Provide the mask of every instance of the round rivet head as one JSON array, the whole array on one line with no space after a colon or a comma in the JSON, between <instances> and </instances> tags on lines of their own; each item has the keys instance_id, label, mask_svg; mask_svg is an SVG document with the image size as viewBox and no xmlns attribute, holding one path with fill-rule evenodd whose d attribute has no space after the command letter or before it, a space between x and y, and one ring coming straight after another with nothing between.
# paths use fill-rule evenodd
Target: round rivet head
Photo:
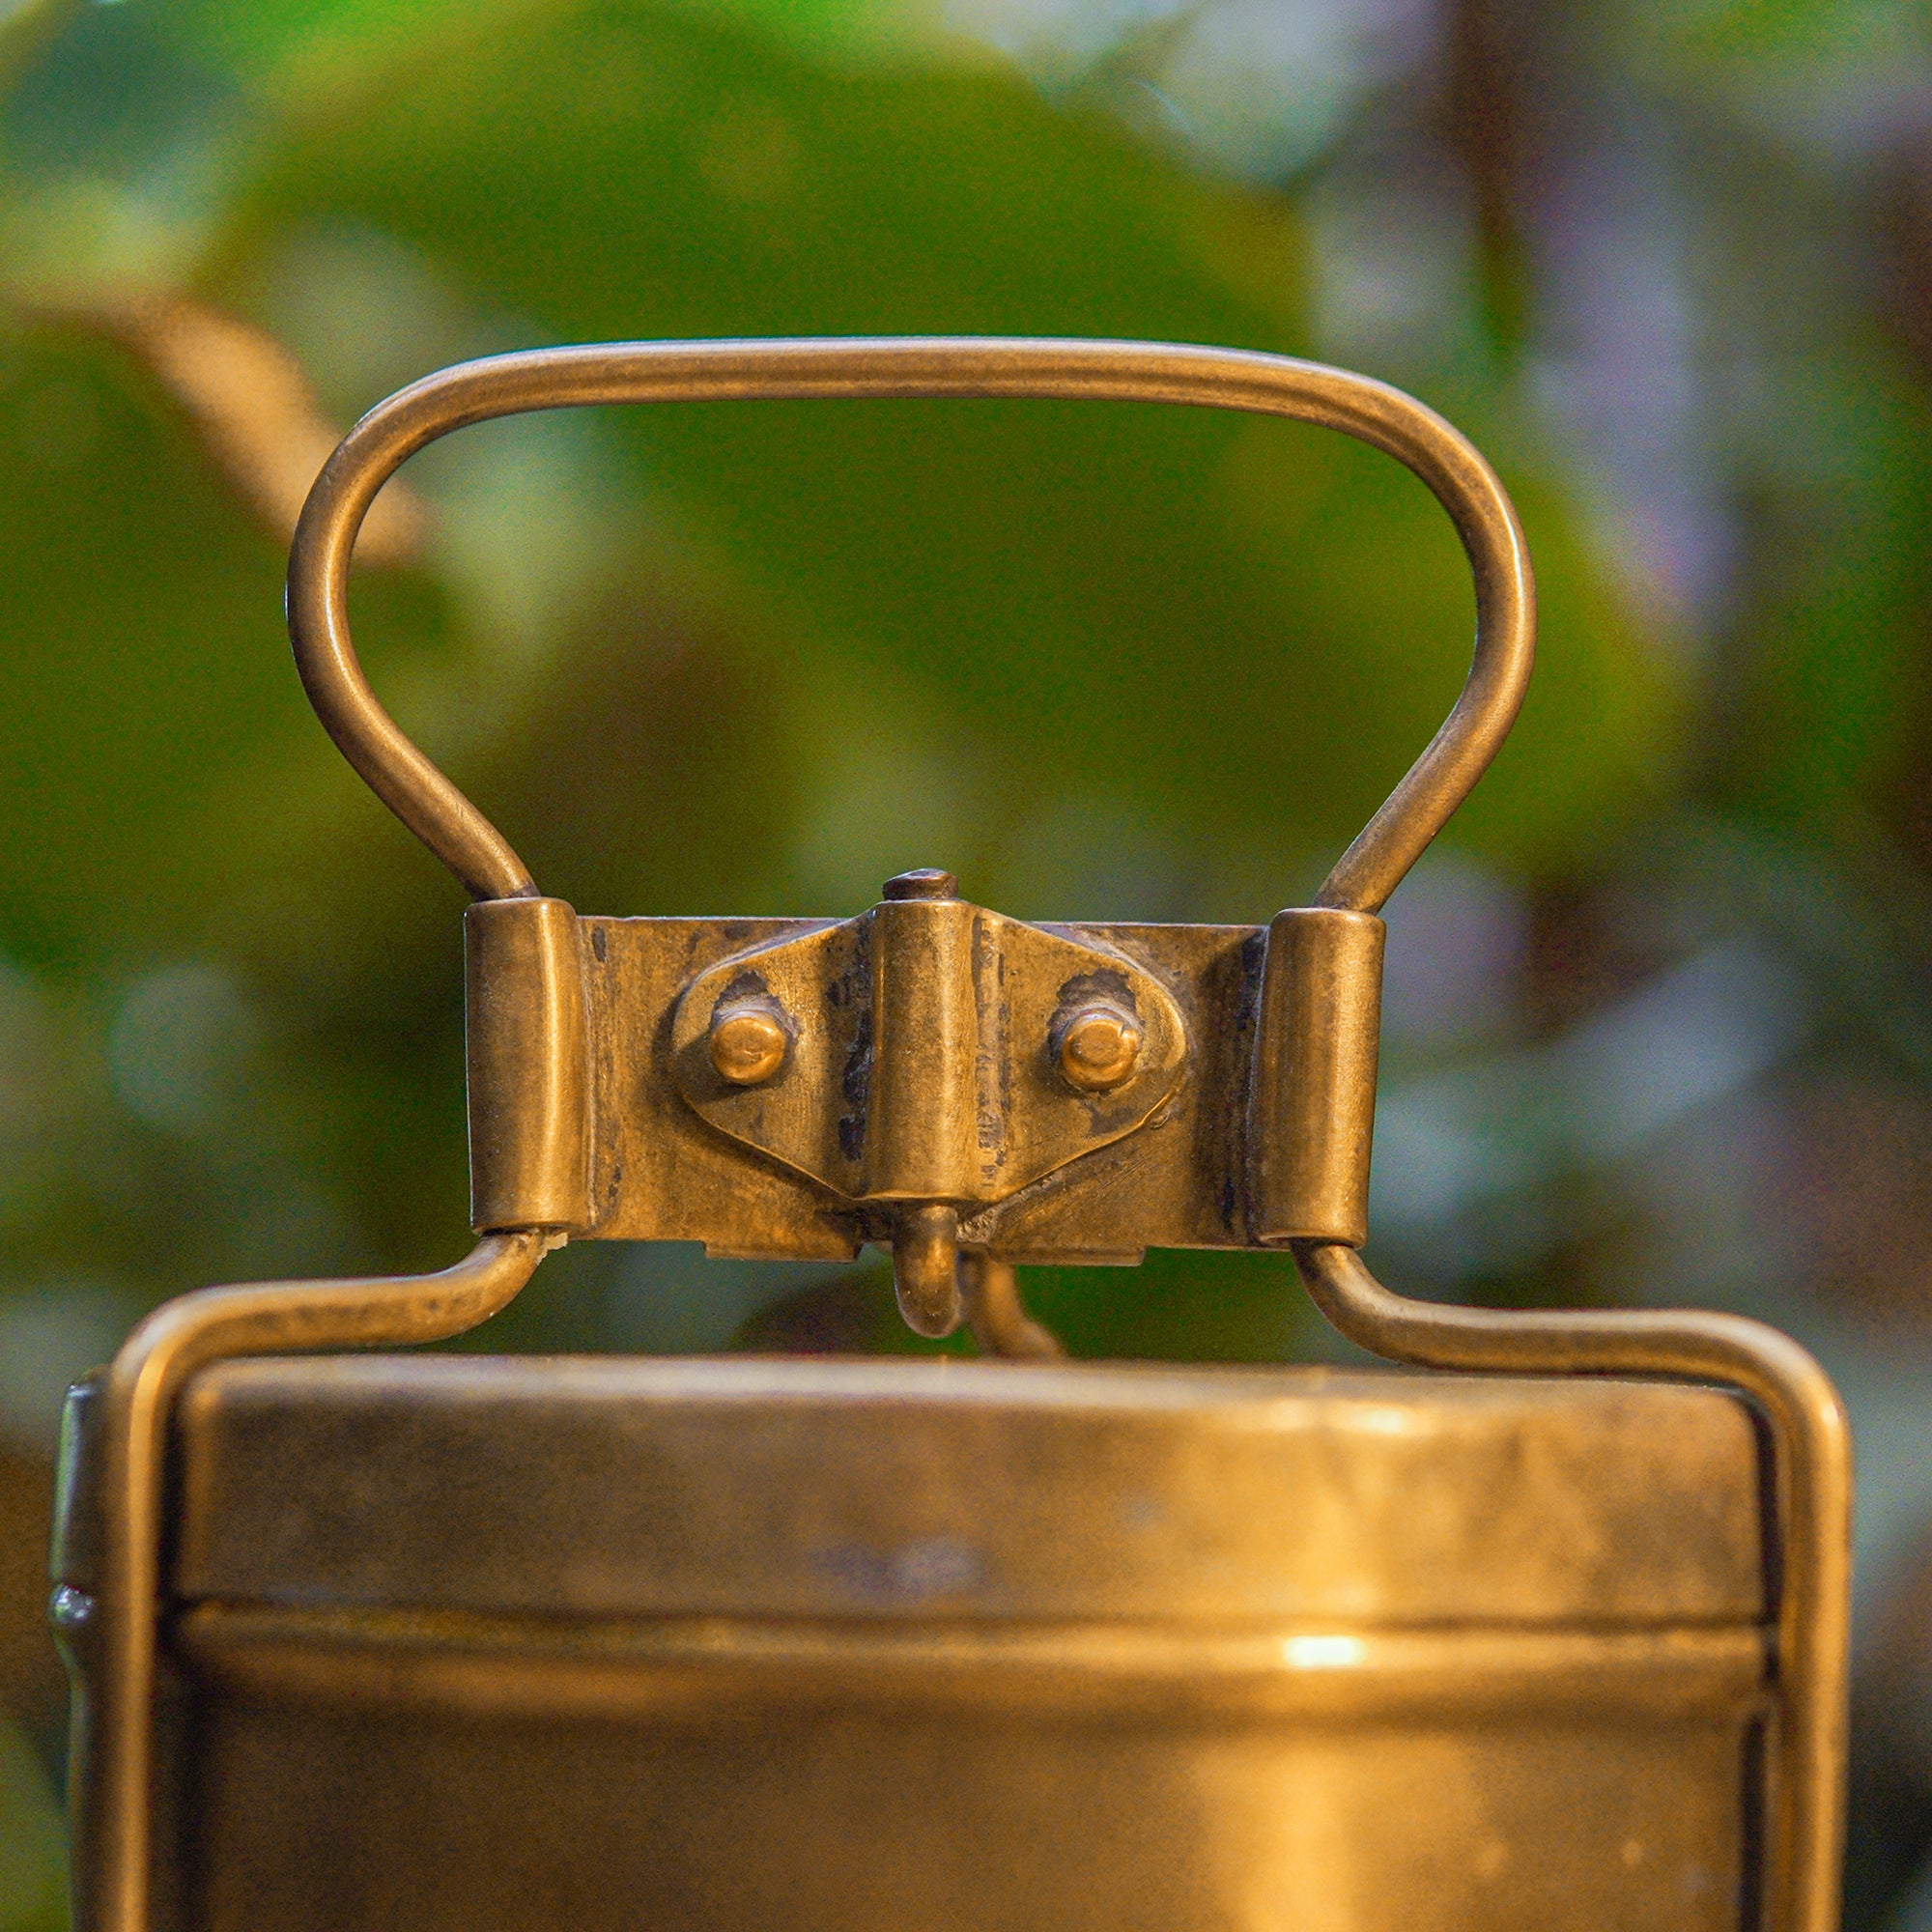
<instances>
[{"instance_id":1,"label":"round rivet head","mask_svg":"<svg viewBox=\"0 0 1932 1932\"><path fill-rule=\"evenodd\" d=\"M957 878L951 873L934 868L921 868L895 876L884 883L883 899L892 902L923 899L952 899L957 896Z\"/></svg>"},{"instance_id":2,"label":"round rivet head","mask_svg":"<svg viewBox=\"0 0 1932 1932\"><path fill-rule=\"evenodd\" d=\"M761 1006L721 1009L713 1018L709 1038L709 1052L714 1068L724 1080L737 1086L756 1085L770 1079L783 1065L791 1042L784 1027L774 1013Z\"/></svg>"},{"instance_id":3,"label":"round rivet head","mask_svg":"<svg viewBox=\"0 0 1932 1932\"><path fill-rule=\"evenodd\" d=\"M1083 1092L1101 1092L1119 1085L1130 1076L1137 1062L1142 1037L1140 1025L1129 1013L1110 1004L1100 1003L1081 1008L1069 1017L1060 1031L1058 1060L1061 1072L1069 1084Z\"/></svg>"}]
</instances>

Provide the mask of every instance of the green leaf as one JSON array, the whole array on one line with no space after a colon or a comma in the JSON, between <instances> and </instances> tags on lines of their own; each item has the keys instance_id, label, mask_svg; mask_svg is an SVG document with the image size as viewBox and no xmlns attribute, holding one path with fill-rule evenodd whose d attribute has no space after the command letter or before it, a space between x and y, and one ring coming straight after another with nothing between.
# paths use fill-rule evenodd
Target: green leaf
<instances>
[{"instance_id":1,"label":"green leaf","mask_svg":"<svg viewBox=\"0 0 1932 1932\"><path fill-rule=\"evenodd\" d=\"M1028 799L1116 793L1145 800L1198 844L1237 821L1298 850L1348 838L1440 722L1467 662L1465 568L1444 520L1384 458L1292 428L1170 410L1080 405L725 405L630 412L615 425L648 489L807 678L836 674L848 691L911 677L936 728L970 742L997 809L1024 816ZM265 162L261 185L220 248L214 288L247 298L258 266L305 236L363 231L402 244L489 311L523 318L526 339L927 332L1119 334L1298 350L1300 235L1290 209L1196 183L1102 127L1058 115L1018 83L989 72L824 71L742 29L620 0L495 17L486 31L426 46L327 102ZM1564 631L1554 641L1571 703L1543 709L1523 779L1485 819L1490 843L1524 861L1558 854L1656 795L1672 714L1667 673L1640 649L1547 490L1532 493ZM1255 542L1270 512L1241 469L1256 438L1274 451L1260 467L1320 473L1330 508L1265 559Z\"/></svg>"}]
</instances>

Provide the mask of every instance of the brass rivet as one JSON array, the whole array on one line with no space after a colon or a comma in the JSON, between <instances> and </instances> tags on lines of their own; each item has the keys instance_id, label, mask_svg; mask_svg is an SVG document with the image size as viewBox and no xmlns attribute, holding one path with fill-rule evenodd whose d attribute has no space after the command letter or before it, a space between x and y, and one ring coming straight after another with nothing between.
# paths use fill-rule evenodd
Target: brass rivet
<instances>
[{"instance_id":1,"label":"brass rivet","mask_svg":"<svg viewBox=\"0 0 1932 1932\"><path fill-rule=\"evenodd\" d=\"M1141 1028L1136 1020L1117 1007L1097 1003L1078 1009L1065 1023L1060 1033L1059 1063L1063 1076L1074 1087L1085 1092L1100 1092L1119 1085L1133 1072L1141 1043Z\"/></svg>"},{"instance_id":2,"label":"brass rivet","mask_svg":"<svg viewBox=\"0 0 1932 1932\"><path fill-rule=\"evenodd\" d=\"M770 1079L782 1065L791 1043L785 1028L774 1013L761 1006L721 1009L714 1017L709 1036L709 1056L718 1074L726 1081L737 1086L756 1085Z\"/></svg>"},{"instance_id":3,"label":"brass rivet","mask_svg":"<svg viewBox=\"0 0 1932 1932\"><path fill-rule=\"evenodd\" d=\"M894 877L886 882L882 890L884 899L890 902L916 900L951 899L957 896L957 880L954 874L934 868L919 868Z\"/></svg>"}]
</instances>

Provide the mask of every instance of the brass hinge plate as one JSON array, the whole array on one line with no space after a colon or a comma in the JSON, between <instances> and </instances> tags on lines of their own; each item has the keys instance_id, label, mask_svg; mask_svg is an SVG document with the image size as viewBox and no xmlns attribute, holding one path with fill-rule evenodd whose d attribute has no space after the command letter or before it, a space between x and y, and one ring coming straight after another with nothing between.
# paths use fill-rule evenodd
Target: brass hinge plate
<instances>
[{"instance_id":1,"label":"brass hinge plate","mask_svg":"<svg viewBox=\"0 0 1932 1932\"><path fill-rule=\"evenodd\" d=\"M1134 1131L1175 1094L1186 1060L1187 1033L1179 1006L1162 982L1122 952L946 897L887 901L856 919L733 955L699 975L679 998L669 1042L674 1082L692 1109L723 1133L852 1202L946 1201L967 1212L989 1208L1069 1163ZM1114 1057L1091 1082L1070 1051L1097 1032ZM740 1061L719 1050L735 1028L747 1031L749 1049Z\"/></svg>"},{"instance_id":2,"label":"brass hinge plate","mask_svg":"<svg viewBox=\"0 0 1932 1932\"><path fill-rule=\"evenodd\" d=\"M478 1226L549 1221L596 1238L701 1240L715 1256L841 1260L892 1235L893 1202L936 1197L959 1204L960 1239L1015 1262L1134 1262L1148 1246L1250 1246L1244 1175L1247 1104L1266 927L1139 924L1030 926L957 901L935 922L924 905L886 905L854 922L579 917L554 899L478 905L469 915L472 1186ZM1054 1071L1054 1048L1070 1014L1091 1004L1122 1008L1141 1031L1135 1070L1110 1091L1079 1093ZM795 1029L783 1072L767 1084L732 1089L706 1051L720 1008L769 1000ZM573 1031L581 1037L584 1092L574 1097L554 1072ZM582 1145L561 1151L546 1113L582 1119ZM872 972L872 949L887 944L884 997ZM907 982L901 995L891 984L895 953Z\"/></svg>"},{"instance_id":3,"label":"brass hinge plate","mask_svg":"<svg viewBox=\"0 0 1932 1932\"><path fill-rule=\"evenodd\" d=\"M873 1008L864 955L877 930L800 921L585 920L586 1028L591 1045L590 1234L609 1237L702 1239L711 1253L766 1258L848 1257L891 1230L886 1202L920 1197L961 1201L961 1238L1012 1261L1136 1261L1147 1246L1243 1246L1240 1123L1264 928L1170 926L1030 927L962 905L976 917L969 957L1002 983L992 997L952 1004L953 1033L893 1040L890 1018L866 1048L860 1031ZM1073 982L1104 976L1123 983L1149 1032L1141 1074L1113 1095L1053 1092L1049 1037ZM765 1089L728 1090L704 1050L713 1010L734 983L756 974L801 1024L787 1074ZM896 1008L902 1029L926 1017L910 999Z\"/></svg>"},{"instance_id":4,"label":"brass hinge plate","mask_svg":"<svg viewBox=\"0 0 1932 1932\"><path fill-rule=\"evenodd\" d=\"M547 1226L596 1237L701 1240L713 1254L761 1258L848 1259L868 1241L892 1245L901 1269L920 1228L946 1283L954 1242L1005 1262L1133 1262L1149 1247L1246 1247L1317 1236L1360 1240L1364 1222L1382 927L1372 916L1321 908L1284 911L1269 927L1148 924L1028 924L923 887L937 873L892 881L887 900L852 921L582 918L554 898L481 902L467 914L473 1218L479 1229Z\"/></svg>"}]
</instances>

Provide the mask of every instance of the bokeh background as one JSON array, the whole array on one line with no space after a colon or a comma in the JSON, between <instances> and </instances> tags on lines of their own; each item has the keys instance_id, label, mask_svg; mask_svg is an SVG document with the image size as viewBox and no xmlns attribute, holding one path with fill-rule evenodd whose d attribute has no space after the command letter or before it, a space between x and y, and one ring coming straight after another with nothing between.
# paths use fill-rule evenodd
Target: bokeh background
<instances>
[{"instance_id":1,"label":"bokeh background","mask_svg":"<svg viewBox=\"0 0 1932 1932\"><path fill-rule=\"evenodd\" d=\"M159 1297L219 1279L440 1265L465 1250L458 890L360 788L304 710L280 629L280 571L296 506L335 435L379 396L434 365L511 346L608 337L920 331L1165 336L1321 355L1412 388L1490 450L1523 508L1544 588L1543 667L1517 736L1460 821L1394 899L1373 1262L1408 1291L1503 1303L1709 1303L1769 1316L1804 1337L1843 1381L1861 1451L1852 1932L1932 1926L1932 15L1902 0L0 0L0 1932L61 1927L61 1678L41 1619L58 1398ZM1293 425L1108 406L731 405L542 417L468 430L409 466L363 540L356 623L373 677L403 722L507 830L549 891L598 912L854 913L907 866L952 867L969 895L1019 916L1259 921L1307 892L1440 719L1464 666L1472 610L1454 538L1420 487L1384 459ZM481 1346L534 1349L904 1348L883 1270L706 1264L690 1249L581 1244L553 1259ZM1141 1270L1034 1270L1027 1294L1077 1353L1283 1359L1334 1353L1278 1258L1153 1256Z\"/></svg>"}]
</instances>

